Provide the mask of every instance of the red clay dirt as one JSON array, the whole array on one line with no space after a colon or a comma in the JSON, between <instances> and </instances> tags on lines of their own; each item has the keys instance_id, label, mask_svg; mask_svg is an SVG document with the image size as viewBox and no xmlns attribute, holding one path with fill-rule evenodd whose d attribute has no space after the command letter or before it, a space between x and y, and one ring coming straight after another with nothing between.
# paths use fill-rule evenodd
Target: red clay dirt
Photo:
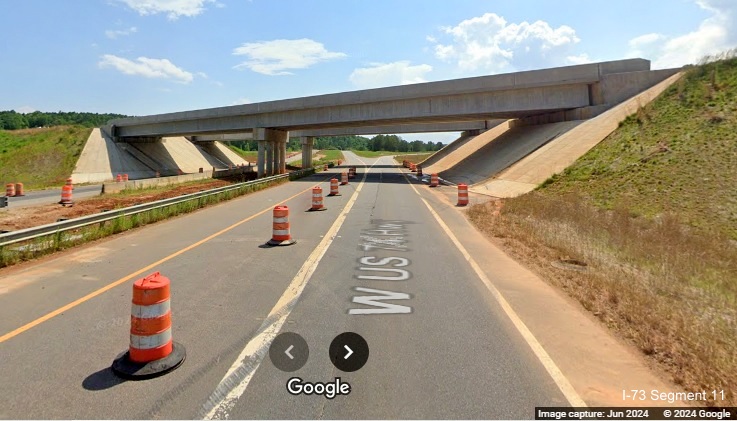
<instances>
[{"instance_id":1,"label":"red clay dirt","mask_svg":"<svg viewBox=\"0 0 737 421\"><path fill-rule=\"evenodd\" d=\"M232 183L221 180L213 180L195 185L177 186L165 191L151 192L143 192L139 194L102 196L76 201L73 206L66 207L56 204L38 206L14 209L10 209L6 212L0 214L0 230L12 231L56 222L60 217L69 219L99 213L103 210L110 210L145 203L209 189L225 186Z\"/></svg>"}]
</instances>

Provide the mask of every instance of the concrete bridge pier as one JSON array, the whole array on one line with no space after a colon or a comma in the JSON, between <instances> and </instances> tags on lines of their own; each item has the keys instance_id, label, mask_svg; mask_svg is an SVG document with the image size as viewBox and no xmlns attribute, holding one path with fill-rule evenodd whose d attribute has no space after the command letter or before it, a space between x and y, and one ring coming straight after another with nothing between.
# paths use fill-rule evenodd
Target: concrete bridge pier
<instances>
[{"instance_id":1,"label":"concrete bridge pier","mask_svg":"<svg viewBox=\"0 0 737 421\"><path fill-rule=\"evenodd\" d=\"M300 137L302 148L302 168L308 168L312 167L312 154L314 139L313 137L305 136Z\"/></svg>"},{"instance_id":2,"label":"concrete bridge pier","mask_svg":"<svg viewBox=\"0 0 737 421\"><path fill-rule=\"evenodd\" d=\"M278 174L286 174L286 154L287 140L283 139L278 142Z\"/></svg>"},{"instance_id":3,"label":"concrete bridge pier","mask_svg":"<svg viewBox=\"0 0 737 421\"><path fill-rule=\"evenodd\" d=\"M264 177L265 173L265 164L266 144L266 140L258 140L258 144L257 167L257 175L259 178Z\"/></svg>"},{"instance_id":4,"label":"concrete bridge pier","mask_svg":"<svg viewBox=\"0 0 737 421\"><path fill-rule=\"evenodd\" d=\"M270 176L274 175L274 141L267 141L266 150L266 176Z\"/></svg>"},{"instance_id":5,"label":"concrete bridge pier","mask_svg":"<svg viewBox=\"0 0 737 421\"><path fill-rule=\"evenodd\" d=\"M259 177L269 176L286 172L286 143L288 139L288 131L263 128L255 128L253 131L253 139L258 141L258 160L257 164Z\"/></svg>"}]
</instances>

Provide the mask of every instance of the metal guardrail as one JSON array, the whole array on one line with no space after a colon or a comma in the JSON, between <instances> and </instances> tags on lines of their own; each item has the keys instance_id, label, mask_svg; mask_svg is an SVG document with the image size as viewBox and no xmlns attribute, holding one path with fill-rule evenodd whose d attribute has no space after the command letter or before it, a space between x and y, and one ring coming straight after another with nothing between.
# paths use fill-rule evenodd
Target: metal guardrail
<instances>
[{"instance_id":1,"label":"metal guardrail","mask_svg":"<svg viewBox=\"0 0 737 421\"><path fill-rule=\"evenodd\" d=\"M142 204L67 220L0 234L0 247L6 246L40 237L72 230L122 217L136 214L151 210L173 205L200 198L235 190L247 186L260 184L283 179L287 179L294 175L299 176L311 169L307 169L287 174L282 174L222 187Z\"/></svg>"}]
</instances>

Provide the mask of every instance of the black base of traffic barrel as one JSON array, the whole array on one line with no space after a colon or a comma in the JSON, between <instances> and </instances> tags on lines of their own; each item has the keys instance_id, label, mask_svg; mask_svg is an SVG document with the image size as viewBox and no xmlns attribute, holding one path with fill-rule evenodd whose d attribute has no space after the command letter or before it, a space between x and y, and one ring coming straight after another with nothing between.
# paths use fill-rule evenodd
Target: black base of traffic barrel
<instances>
[{"instance_id":1,"label":"black base of traffic barrel","mask_svg":"<svg viewBox=\"0 0 737 421\"><path fill-rule=\"evenodd\" d=\"M115 359L111 367L113 372L118 376L127 380L142 380L154 378L165 374L179 367L183 362L186 357L186 351L182 344L173 341L173 350L167 357L147 363L137 363L130 360L128 351L121 354Z\"/></svg>"},{"instance_id":2,"label":"black base of traffic barrel","mask_svg":"<svg viewBox=\"0 0 737 421\"><path fill-rule=\"evenodd\" d=\"M289 240L278 241L271 239L265 245L272 247L281 246L287 246L292 245L296 243L296 240L291 239Z\"/></svg>"},{"instance_id":3,"label":"black base of traffic barrel","mask_svg":"<svg viewBox=\"0 0 737 421\"><path fill-rule=\"evenodd\" d=\"M316 212L329 210L325 207L318 209L309 208L306 212Z\"/></svg>"}]
</instances>

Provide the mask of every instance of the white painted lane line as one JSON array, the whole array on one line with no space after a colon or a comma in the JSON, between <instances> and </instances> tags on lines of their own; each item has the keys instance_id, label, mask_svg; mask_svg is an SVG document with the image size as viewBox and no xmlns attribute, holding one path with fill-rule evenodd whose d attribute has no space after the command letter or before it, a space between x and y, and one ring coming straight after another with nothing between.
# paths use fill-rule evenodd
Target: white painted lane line
<instances>
[{"instance_id":1,"label":"white painted lane line","mask_svg":"<svg viewBox=\"0 0 737 421\"><path fill-rule=\"evenodd\" d=\"M492 295L512 322L515 327L527 343L572 407L586 407L587 405L574 388L536 338L510 305L501 293L493 284L473 258L441 218L419 192L411 182L407 180L409 184L425 205L443 230L455 245L480 279L490 291Z\"/></svg>"},{"instance_id":2,"label":"white painted lane line","mask_svg":"<svg viewBox=\"0 0 737 421\"><path fill-rule=\"evenodd\" d=\"M201 414L203 419L228 419L231 411L248 386L253 376L266 355L271 344L283 326L325 253L333 241L358 197L364 185L368 174L376 162L365 171L362 179L350 199L329 230L302 266L260 327L256 336L251 339L232 365L204 405ZM362 160L357 159L365 165Z\"/></svg>"}]
</instances>

